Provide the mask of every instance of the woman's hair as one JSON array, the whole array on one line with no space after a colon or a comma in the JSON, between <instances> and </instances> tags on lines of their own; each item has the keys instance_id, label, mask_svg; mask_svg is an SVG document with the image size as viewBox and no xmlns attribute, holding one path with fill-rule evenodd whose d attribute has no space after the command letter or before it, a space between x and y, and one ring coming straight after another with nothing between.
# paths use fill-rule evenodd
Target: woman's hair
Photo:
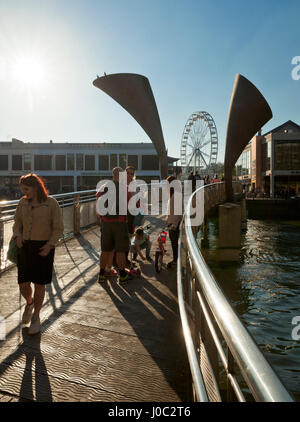
<instances>
[{"instance_id":1,"label":"woman's hair","mask_svg":"<svg viewBox=\"0 0 300 422\"><path fill-rule=\"evenodd\" d=\"M19 181L19 185L23 185L36 188L37 192L37 201L41 203L47 200L48 196L48 192L43 182L40 177L33 173L28 174L20 177Z\"/></svg>"}]
</instances>

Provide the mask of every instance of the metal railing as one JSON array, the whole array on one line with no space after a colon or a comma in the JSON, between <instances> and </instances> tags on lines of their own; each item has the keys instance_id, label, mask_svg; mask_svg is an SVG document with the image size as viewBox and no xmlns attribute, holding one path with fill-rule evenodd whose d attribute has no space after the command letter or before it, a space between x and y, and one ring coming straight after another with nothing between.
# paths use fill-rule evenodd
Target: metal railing
<instances>
[{"instance_id":1,"label":"metal railing","mask_svg":"<svg viewBox=\"0 0 300 422\"><path fill-rule=\"evenodd\" d=\"M96 197L96 190L87 190L83 191L52 195L58 202L61 208L64 226L64 239L79 233L81 229L85 228L97 223L97 218L95 205ZM12 233L12 229L14 221L14 214L19 200L15 200L11 201L0 201L0 272L14 265L8 261L6 256L9 243Z\"/></svg>"},{"instance_id":2,"label":"metal railing","mask_svg":"<svg viewBox=\"0 0 300 422\"><path fill-rule=\"evenodd\" d=\"M79 233L82 228L86 228L98 222L97 217L95 204L96 198L96 189L88 190L52 195L58 202L62 210L62 214L64 226L64 236L62 240ZM14 200L10 201L0 201L0 272L9 268L14 265L9 261L7 259L7 253L9 242L12 236L12 229L14 221L14 214L19 200ZM140 184L140 186L149 188L149 184ZM149 199L151 199L151 192L149 192ZM161 192L159 200L161 202Z\"/></svg>"},{"instance_id":3,"label":"metal railing","mask_svg":"<svg viewBox=\"0 0 300 422\"><path fill-rule=\"evenodd\" d=\"M204 260L197 243L191 223L191 209L195 195L204 189L205 198L210 201L205 204L205 216L212 207L225 201L225 191L223 183L200 187L190 198L181 224L178 255L177 276L178 297L180 314L193 383L194 399L201 402L212 401L242 401L289 402L294 400L282 383L229 303Z\"/></svg>"}]
</instances>

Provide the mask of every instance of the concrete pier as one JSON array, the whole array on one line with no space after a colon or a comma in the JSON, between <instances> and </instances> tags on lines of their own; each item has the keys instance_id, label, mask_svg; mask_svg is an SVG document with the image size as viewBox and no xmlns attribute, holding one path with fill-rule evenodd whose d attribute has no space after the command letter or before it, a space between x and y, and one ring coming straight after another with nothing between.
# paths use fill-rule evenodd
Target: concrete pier
<instances>
[{"instance_id":1,"label":"concrete pier","mask_svg":"<svg viewBox=\"0 0 300 422\"><path fill-rule=\"evenodd\" d=\"M241 244L241 218L242 214L240 205L233 203L226 203L219 206L219 239L218 258L222 261L230 261L239 259L240 248Z\"/></svg>"}]
</instances>

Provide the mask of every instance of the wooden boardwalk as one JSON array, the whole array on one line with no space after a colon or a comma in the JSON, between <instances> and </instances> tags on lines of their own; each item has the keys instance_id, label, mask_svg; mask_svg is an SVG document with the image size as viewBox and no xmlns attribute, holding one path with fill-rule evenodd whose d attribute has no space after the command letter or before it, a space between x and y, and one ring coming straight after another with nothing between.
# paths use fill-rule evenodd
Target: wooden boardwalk
<instances>
[{"instance_id":1,"label":"wooden boardwalk","mask_svg":"<svg viewBox=\"0 0 300 422\"><path fill-rule=\"evenodd\" d=\"M121 287L117 283L115 278L100 285L97 280L99 269L99 250L100 238L99 227L95 227L70 240L56 249L53 283L48 287L41 315L42 332L35 336L27 336L28 327L20 324L25 302L20 298L16 278L16 268L3 273L0 282L0 315L6 320L6 339L0 342L0 401L45 401L49 402L84 401L124 402L128 401L147 402L171 402L190 401L189 372L179 317L176 290L176 271L164 269L157 275L152 264L139 261L142 275ZM163 223L162 219L151 217L152 257L156 246L156 236ZM168 240L166 262L171 258L170 245Z\"/></svg>"}]
</instances>

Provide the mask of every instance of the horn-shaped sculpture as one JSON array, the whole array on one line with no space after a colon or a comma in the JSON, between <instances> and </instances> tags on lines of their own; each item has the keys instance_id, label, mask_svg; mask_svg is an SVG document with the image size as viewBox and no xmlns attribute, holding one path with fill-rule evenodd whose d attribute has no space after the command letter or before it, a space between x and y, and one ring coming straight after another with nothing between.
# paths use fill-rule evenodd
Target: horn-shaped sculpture
<instances>
[{"instance_id":1,"label":"horn-shaped sculpture","mask_svg":"<svg viewBox=\"0 0 300 422\"><path fill-rule=\"evenodd\" d=\"M237 160L248 143L259 129L272 118L272 112L267 102L260 92L251 82L241 75L237 74L235 80L231 100L229 111L226 138L226 145L224 165L224 174L226 194L226 202L233 202L232 171Z\"/></svg>"},{"instance_id":2,"label":"horn-shaped sculpture","mask_svg":"<svg viewBox=\"0 0 300 422\"><path fill-rule=\"evenodd\" d=\"M93 81L93 85L105 92L121 105L124 109L128 111L144 130L150 138L154 145L159 159L161 175L162 178L166 178L168 173L167 156L162 129L160 120L156 104L150 84L147 78L141 75L135 74L119 73L121 74L113 74L100 77Z\"/></svg>"}]
</instances>

